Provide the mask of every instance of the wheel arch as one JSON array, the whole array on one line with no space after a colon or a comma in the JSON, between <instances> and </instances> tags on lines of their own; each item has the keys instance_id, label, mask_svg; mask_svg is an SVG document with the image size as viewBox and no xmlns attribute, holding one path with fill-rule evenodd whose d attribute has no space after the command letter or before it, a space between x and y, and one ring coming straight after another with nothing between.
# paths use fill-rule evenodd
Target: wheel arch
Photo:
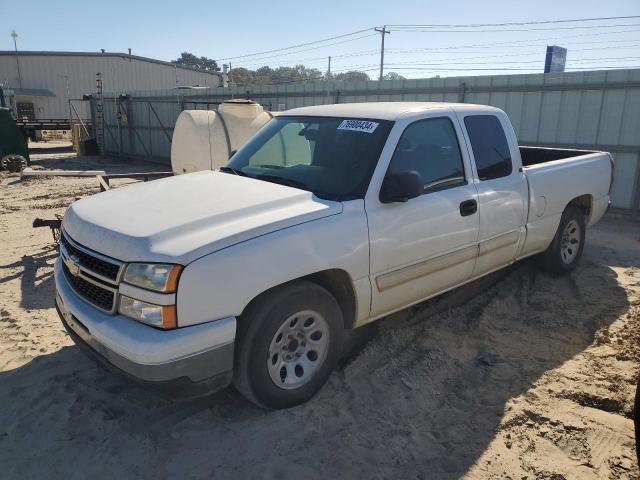
<instances>
[{"instance_id":1,"label":"wheel arch","mask_svg":"<svg viewBox=\"0 0 640 480\"><path fill-rule=\"evenodd\" d=\"M589 224L593 209L593 196L590 194L585 194L571 199L565 208L565 211L568 207L573 206L577 208L582 211L585 216L585 222L587 225Z\"/></svg>"},{"instance_id":2,"label":"wheel arch","mask_svg":"<svg viewBox=\"0 0 640 480\"><path fill-rule=\"evenodd\" d=\"M347 271L340 269L328 269L296 278L270 288L254 297L244 308L242 314L249 310L252 305L285 286L296 282L303 281L311 282L327 290L336 300L342 313L344 326L345 329L351 329L355 327L357 315L357 304L356 293L352 279Z\"/></svg>"}]
</instances>

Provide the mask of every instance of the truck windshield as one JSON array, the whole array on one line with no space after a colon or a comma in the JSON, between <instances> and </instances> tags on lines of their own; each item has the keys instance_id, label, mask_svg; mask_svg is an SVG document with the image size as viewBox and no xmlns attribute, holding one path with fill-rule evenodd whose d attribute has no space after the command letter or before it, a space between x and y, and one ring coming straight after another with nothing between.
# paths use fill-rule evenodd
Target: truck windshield
<instances>
[{"instance_id":1,"label":"truck windshield","mask_svg":"<svg viewBox=\"0 0 640 480\"><path fill-rule=\"evenodd\" d=\"M322 198L340 200L363 198L382 149L392 126L392 121L325 117L307 117L279 116L273 119L236 153L221 171L286 185L312 192Z\"/></svg>"}]
</instances>

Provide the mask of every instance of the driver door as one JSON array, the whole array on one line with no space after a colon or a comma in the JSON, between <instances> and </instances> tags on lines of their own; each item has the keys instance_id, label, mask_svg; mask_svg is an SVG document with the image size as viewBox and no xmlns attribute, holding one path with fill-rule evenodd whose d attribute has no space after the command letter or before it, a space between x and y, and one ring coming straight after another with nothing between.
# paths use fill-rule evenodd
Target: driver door
<instances>
[{"instance_id":1,"label":"driver door","mask_svg":"<svg viewBox=\"0 0 640 480\"><path fill-rule=\"evenodd\" d=\"M455 117L448 113L438 113L437 115L415 121L404 128L386 172L417 171L424 185L424 194L403 203L382 203L378 195L368 197L366 206L370 236L370 278L372 286L371 317L377 317L420 301L465 281L471 277L478 253L479 216L477 210L478 194L473 183L469 157L465 148L461 148L462 133Z\"/></svg>"}]
</instances>

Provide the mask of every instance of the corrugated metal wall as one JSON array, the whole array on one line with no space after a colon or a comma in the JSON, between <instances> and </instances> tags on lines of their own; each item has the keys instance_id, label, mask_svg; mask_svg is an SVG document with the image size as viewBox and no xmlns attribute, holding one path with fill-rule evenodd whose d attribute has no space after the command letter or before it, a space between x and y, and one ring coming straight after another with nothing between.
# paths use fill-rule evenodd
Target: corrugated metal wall
<instances>
[{"instance_id":1,"label":"corrugated metal wall","mask_svg":"<svg viewBox=\"0 0 640 480\"><path fill-rule=\"evenodd\" d=\"M120 100L114 95L105 95L105 151L124 156L141 156L168 159L170 155L170 139L177 117L182 109L215 108L216 103L231 98L252 98L272 110L282 110L303 106L332 103L390 101L439 101L472 103L492 105L504 109L511 119L521 144L605 150L613 153L616 160L616 177L612 194L613 205L620 208L638 208L640 184L640 69L552 74L538 74L439 78L415 80L356 82L332 82L182 91L131 92L126 99Z\"/></svg>"},{"instance_id":2,"label":"corrugated metal wall","mask_svg":"<svg viewBox=\"0 0 640 480\"><path fill-rule=\"evenodd\" d=\"M94 92L96 88L96 73L101 71L104 91L117 92L143 88L153 90L173 87L177 84L182 85L202 85L217 86L220 80L217 75L187 69L123 54L36 54L36 52L22 52L19 56L22 88L50 90L55 96L50 97L38 96L16 96L16 102L29 102L34 104L36 117L40 119L69 118L68 96L74 99L81 99L82 95ZM0 83L13 88L18 88L18 80L16 58L13 52L7 53L0 52ZM73 102L82 118L90 118L88 102ZM67 96L67 78L69 89Z\"/></svg>"}]
</instances>

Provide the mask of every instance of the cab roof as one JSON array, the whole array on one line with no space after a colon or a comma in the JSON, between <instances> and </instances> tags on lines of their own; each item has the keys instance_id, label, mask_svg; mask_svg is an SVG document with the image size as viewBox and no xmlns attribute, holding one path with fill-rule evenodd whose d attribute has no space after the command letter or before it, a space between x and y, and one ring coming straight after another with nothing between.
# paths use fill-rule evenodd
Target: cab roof
<instances>
[{"instance_id":1,"label":"cab roof","mask_svg":"<svg viewBox=\"0 0 640 480\"><path fill-rule=\"evenodd\" d=\"M375 119L396 121L401 117L409 116L413 113L419 113L429 110L453 110L493 112L500 111L496 108L484 105L479 105L460 103L436 102L372 102L368 103L349 103L311 106L291 109L281 113L283 116L319 116Z\"/></svg>"}]
</instances>

